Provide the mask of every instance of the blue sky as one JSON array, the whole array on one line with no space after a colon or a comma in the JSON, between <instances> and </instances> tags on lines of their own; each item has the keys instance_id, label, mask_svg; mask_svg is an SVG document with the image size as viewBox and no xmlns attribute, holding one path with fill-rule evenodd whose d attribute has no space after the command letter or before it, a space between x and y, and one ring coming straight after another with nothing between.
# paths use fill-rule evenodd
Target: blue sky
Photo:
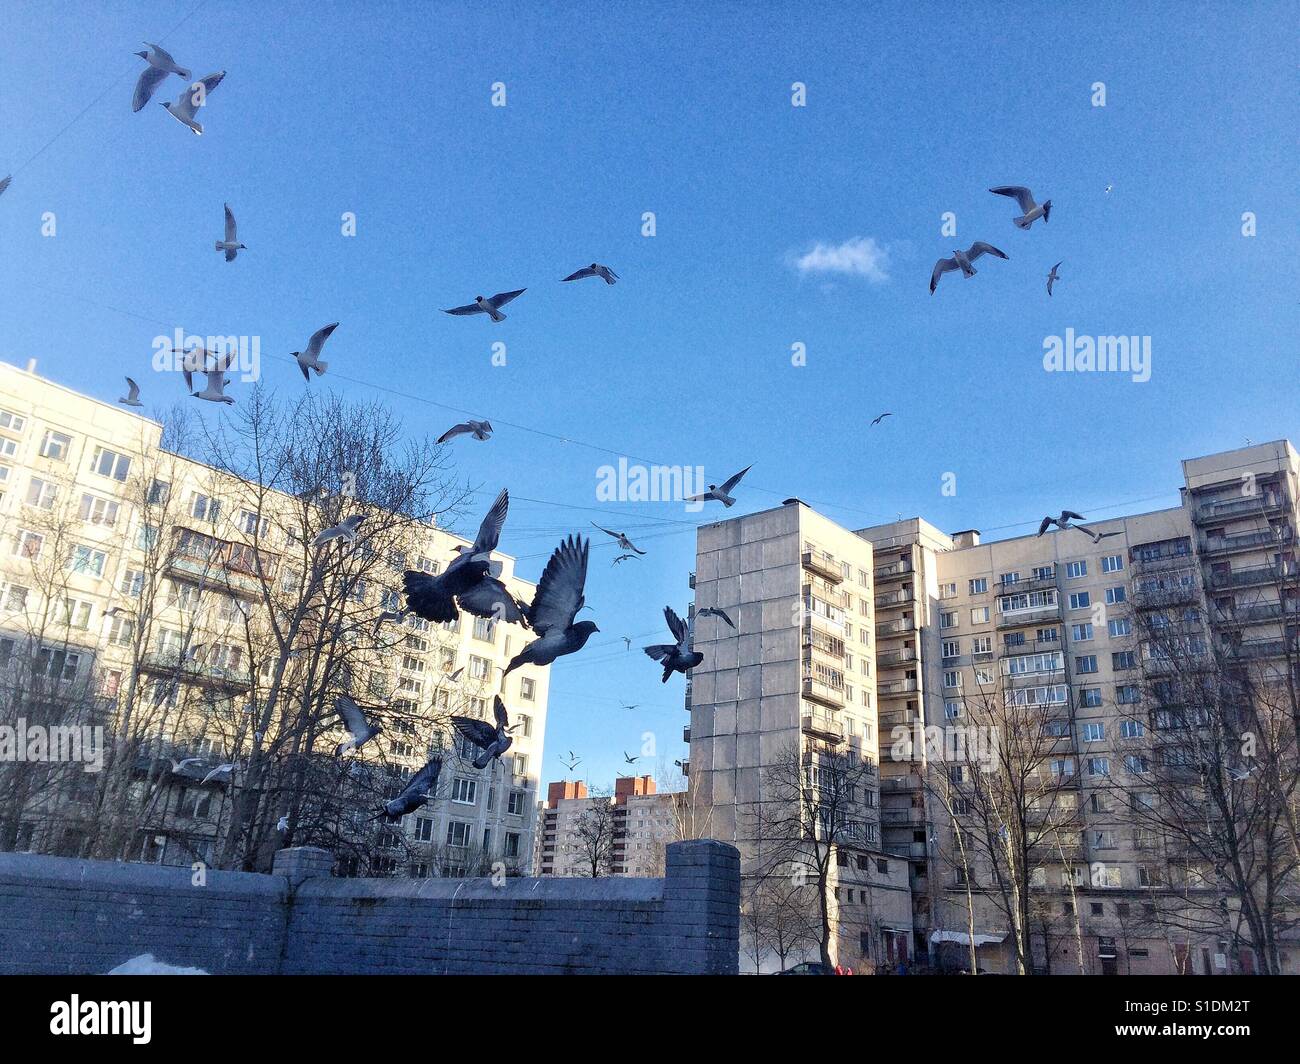
<instances>
[{"instance_id":1,"label":"blue sky","mask_svg":"<svg viewBox=\"0 0 1300 1064\"><path fill-rule=\"evenodd\" d=\"M681 755L682 679L660 686L658 668L620 638L653 641L666 603L685 609L697 516L665 504L596 503L597 469L618 453L705 468L712 480L754 463L733 515L798 495L852 528L917 512L941 527L1017 535L1063 505L1100 517L1175 503L1180 458L1296 433L1296 179L1296 3L799 5L651 5L210 3L8 4L0 53L0 173L16 174L0 208L0 357L111 401L127 368L145 375L154 336L171 329L260 336L265 357L297 350L317 326L339 319L322 385L364 395L372 384L489 416L499 429L491 443L456 442L457 469L491 497L504 484L515 497L502 545L534 579L563 530L582 531L593 518L643 537L650 555L612 570L613 548L594 552L587 593L602 635L553 669L543 780L563 776L557 755L573 748L592 782L607 783L649 730L668 762ZM140 40L161 41L197 75L226 68L195 138L155 105L130 112ZM1152 379L1043 372L1043 339L1066 332L1151 336ZM997 244L1011 260L981 259L975 279L947 275L933 297L927 286L934 259L979 238ZM871 247L871 275L797 269L812 247ZM1015 204L985 190L1022 182L1054 202L1050 224L1014 229ZM440 313L479 294L528 286L501 324ZM456 415L384 392L416 433L439 433ZM212 250L228 200L250 250L229 266ZM593 260L613 265L622 282L560 285L557 279ZM303 385L293 364L267 357L265 378L290 394ZM1043 280L1058 259L1062 280L1048 300ZM357 237L340 236L342 212L357 213ZM940 235L942 212L956 212L957 237ZM490 365L492 342L507 344L507 366ZM807 107L791 107L793 82L807 84ZM656 213L657 236L641 237L642 212ZM1244 211L1257 214L1258 236L1241 235ZM807 366L790 366L793 343L806 344ZM57 237L40 235L45 211L57 216ZM1107 106L1090 105L1095 81L1106 83ZM506 83L507 106L490 106L496 81ZM957 474L956 496L941 495L943 473Z\"/></svg>"}]
</instances>

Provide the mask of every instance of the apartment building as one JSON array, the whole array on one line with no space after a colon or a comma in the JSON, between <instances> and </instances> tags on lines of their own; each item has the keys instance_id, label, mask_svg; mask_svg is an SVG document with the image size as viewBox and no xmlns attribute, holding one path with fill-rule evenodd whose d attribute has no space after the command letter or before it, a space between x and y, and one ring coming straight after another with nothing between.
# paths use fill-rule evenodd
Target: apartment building
<instances>
[{"instance_id":1,"label":"apartment building","mask_svg":"<svg viewBox=\"0 0 1300 1064\"><path fill-rule=\"evenodd\" d=\"M953 765L953 752L928 742L917 726L976 741L969 723L978 698L993 698L1050 714L1054 747L1043 768L1052 774L1053 853L1034 869L1035 911L1061 930L1038 936L1033 967L1042 971L1211 973L1252 969L1254 959L1228 941L1176 941L1156 926L1151 899L1165 879L1167 862L1128 813L1128 802L1144 800L1154 722L1138 710L1145 691L1170 668L1151 632L1181 625L1194 651L1230 647L1236 659L1284 665L1284 651L1297 630L1294 537L1300 493L1295 449L1281 441L1184 461L1180 507L1086 523L1101 539L1070 529L985 543L975 529L946 534L919 517L849 532L793 499L777 509L718 522L699 529L695 581L699 603L734 609L739 631L708 626L696 636L706 661L691 676L690 777L714 805L713 818L744 851L743 809L762 795L763 771L791 735L841 748L856 738L879 765L879 791L867 843L906 868L910 913L874 918L908 930L908 956L967 965L972 898L979 965L991 971L1013 970L1006 916L954 866L953 818L936 798L945 775L958 795L963 773L981 770L968 746ZM821 590L826 605L792 620L792 602L808 603ZM1283 949L1283 966L1300 964L1299 941Z\"/></svg>"},{"instance_id":2,"label":"apartment building","mask_svg":"<svg viewBox=\"0 0 1300 1064\"><path fill-rule=\"evenodd\" d=\"M562 781L549 783L546 803L538 810L537 853L534 867L541 876L591 877L594 865L598 873L636 877L660 877L664 875L664 847L677 838L683 795L675 792L659 793L653 776L617 777L613 795L590 796L584 781Z\"/></svg>"},{"instance_id":3,"label":"apartment building","mask_svg":"<svg viewBox=\"0 0 1300 1064\"><path fill-rule=\"evenodd\" d=\"M201 783L212 766L245 754L223 722L237 721L254 682L267 680L263 648L245 634L267 581L290 593L302 579L303 543L277 514L301 501L274 492L260 496L218 469L162 449L162 426L119 405L104 403L7 364L0 363L0 701L0 719L7 723L19 704L19 662L35 662L42 678L64 692L76 687L87 692L98 720L111 729L132 704L157 714L160 723L139 768L141 786L155 779L161 792L126 852L131 859L178 864L211 859L229 815L230 790L241 785L238 767L231 783ZM365 763L381 760L389 798L436 747L447 751L441 786L433 801L380 835L376 860L342 869L369 874L419 875L465 873L487 860L523 870L533 850L534 811L547 705L547 672L530 669L512 675L502 693L518 728L510 755L482 770L472 768L472 754L442 726L452 711L489 718L500 669L521 646L523 632L466 615L451 625L434 625L415 617L375 632L375 650L351 660L368 664L351 679L354 696L381 717L386 730L357 756ZM398 607L401 571L407 565L435 573L465 540L437 528L419 525L405 545L351 591L347 608L363 619ZM20 810L12 841L19 848L76 855L84 843L75 808L87 789L83 782L75 793L48 795ZM174 537L176 547L162 556L156 589L148 585L146 553L160 536ZM535 587L515 577L513 558L498 554L507 586L521 599L530 599ZM342 730L326 723L316 749L331 751ZM165 529L143 511L168 503ZM358 621L347 638L368 640L371 624Z\"/></svg>"}]
</instances>

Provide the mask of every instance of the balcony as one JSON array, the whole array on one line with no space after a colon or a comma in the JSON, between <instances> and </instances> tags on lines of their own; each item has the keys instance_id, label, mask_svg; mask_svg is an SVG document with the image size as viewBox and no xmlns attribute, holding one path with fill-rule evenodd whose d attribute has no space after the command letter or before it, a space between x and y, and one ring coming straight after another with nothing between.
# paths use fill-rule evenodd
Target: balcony
<instances>
[{"instance_id":1,"label":"balcony","mask_svg":"<svg viewBox=\"0 0 1300 1064\"><path fill-rule=\"evenodd\" d=\"M801 716L801 729L804 733L831 743L838 744L844 741L844 734L842 725L829 714L804 712Z\"/></svg>"},{"instance_id":2,"label":"balcony","mask_svg":"<svg viewBox=\"0 0 1300 1064\"><path fill-rule=\"evenodd\" d=\"M1203 542L1202 551L1207 557L1244 551L1266 550L1276 546L1290 545L1294 538L1292 530L1288 527L1282 528L1224 536L1206 536Z\"/></svg>"},{"instance_id":3,"label":"balcony","mask_svg":"<svg viewBox=\"0 0 1300 1064\"><path fill-rule=\"evenodd\" d=\"M683 777L689 776L690 762L689 760L683 760L680 766Z\"/></svg>"},{"instance_id":4,"label":"balcony","mask_svg":"<svg viewBox=\"0 0 1300 1064\"><path fill-rule=\"evenodd\" d=\"M880 791L905 792L921 791L922 783L920 776L914 773L905 774L880 778Z\"/></svg>"},{"instance_id":5,"label":"balcony","mask_svg":"<svg viewBox=\"0 0 1300 1064\"><path fill-rule=\"evenodd\" d=\"M689 679L686 683L684 693L684 708L689 713L691 709L692 683Z\"/></svg>"},{"instance_id":6,"label":"balcony","mask_svg":"<svg viewBox=\"0 0 1300 1064\"><path fill-rule=\"evenodd\" d=\"M696 589L696 572L693 571L689 573L688 582L689 587L692 591Z\"/></svg>"},{"instance_id":7,"label":"balcony","mask_svg":"<svg viewBox=\"0 0 1300 1064\"><path fill-rule=\"evenodd\" d=\"M1296 577L1296 567L1292 564L1284 565L1262 565L1221 573L1211 573L1208 579L1212 588L1244 587L1279 582Z\"/></svg>"},{"instance_id":8,"label":"balcony","mask_svg":"<svg viewBox=\"0 0 1300 1064\"><path fill-rule=\"evenodd\" d=\"M900 649L881 652L876 657L876 662L879 668L894 668L903 667L915 664L918 659L916 651L912 649Z\"/></svg>"},{"instance_id":9,"label":"balcony","mask_svg":"<svg viewBox=\"0 0 1300 1064\"><path fill-rule=\"evenodd\" d=\"M1248 624L1279 622L1285 619L1289 623L1300 623L1300 605L1294 604L1285 607L1281 601L1250 606L1216 610L1215 619L1218 624L1225 626L1236 626Z\"/></svg>"},{"instance_id":10,"label":"balcony","mask_svg":"<svg viewBox=\"0 0 1300 1064\"><path fill-rule=\"evenodd\" d=\"M995 586L995 593L1001 595L1032 592L1057 587L1057 575L1055 571L1050 575L1008 582L998 582Z\"/></svg>"},{"instance_id":11,"label":"balcony","mask_svg":"<svg viewBox=\"0 0 1300 1064\"><path fill-rule=\"evenodd\" d=\"M251 675L247 669L239 668L229 669L216 665L209 665L193 659L181 662L176 652L158 651L144 655L140 667L145 671L173 675L177 680L195 684L206 684L218 687L247 688L251 683Z\"/></svg>"},{"instance_id":12,"label":"balcony","mask_svg":"<svg viewBox=\"0 0 1300 1064\"><path fill-rule=\"evenodd\" d=\"M903 578L912 574L915 570L910 560L908 560L877 567L873 571L873 577L875 584Z\"/></svg>"},{"instance_id":13,"label":"balcony","mask_svg":"<svg viewBox=\"0 0 1300 1064\"><path fill-rule=\"evenodd\" d=\"M1279 658L1285 656L1286 650L1286 644L1284 640L1246 640L1224 649L1225 654L1232 658L1253 660L1265 658Z\"/></svg>"},{"instance_id":14,"label":"balcony","mask_svg":"<svg viewBox=\"0 0 1300 1064\"><path fill-rule=\"evenodd\" d=\"M816 629L810 624L806 624L803 629L802 647L807 652L814 651L829 658L841 666L847 650L843 638Z\"/></svg>"},{"instance_id":15,"label":"balcony","mask_svg":"<svg viewBox=\"0 0 1300 1064\"><path fill-rule=\"evenodd\" d=\"M908 585L895 591L875 596L874 603L877 610L895 608L900 606L911 605L917 601L917 592L914 585Z\"/></svg>"},{"instance_id":16,"label":"balcony","mask_svg":"<svg viewBox=\"0 0 1300 1064\"><path fill-rule=\"evenodd\" d=\"M887 622L878 623L875 627L877 637L887 638L891 636L915 632L918 628L918 621L913 617L911 618L902 618Z\"/></svg>"},{"instance_id":17,"label":"balcony","mask_svg":"<svg viewBox=\"0 0 1300 1064\"><path fill-rule=\"evenodd\" d=\"M805 676L802 681L802 694L805 699L835 708L841 708L846 704L843 688L835 686L809 676Z\"/></svg>"},{"instance_id":18,"label":"balcony","mask_svg":"<svg viewBox=\"0 0 1300 1064\"><path fill-rule=\"evenodd\" d=\"M1133 588L1132 599L1134 607L1141 610L1165 608L1180 605L1192 604L1198 601L1200 596L1199 588L1193 583L1181 583L1169 585L1137 589Z\"/></svg>"},{"instance_id":19,"label":"balcony","mask_svg":"<svg viewBox=\"0 0 1300 1064\"><path fill-rule=\"evenodd\" d=\"M878 722L880 732L897 727L911 727L921 719L918 712L911 710L904 710L895 712L881 713Z\"/></svg>"},{"instance_id":20,"label":"balcony","mask_svg":"<svg viewBox=\"0 0 1300 1064\"><path fill-rule=\"evenodd\" d=\"M832 556L826 552L815 550L806 550L802 553L801 560L802 567L833 584L839 584L844 578L841 564Z\"/></svg>"},{"instance_id":21,"label":"balcony","mask_svg":"<svg viewBox=\"0 0 1300 1064\"><path fill-rule=\"evenodd\" d=\"M1131 565L1134 570L1146 572L1164 570L1174 568L1184 568L1195 563L1195 557L1189 548L1185 551L1163 551L1152 553L1133 553L1131 557Z\"/></svg>"},{"instance_id":22,"label":"balcony","mask_svg":"<svg viewBox=\"0 0 1300 1064\"><path fill-rule=\"evenodd\" d=\"M886 698L902 696L914 693L918 690L918 681L914 679L902 679L891 681L885 681L877 684L877 694L879 698Z\"/></svg>"},{"instance_id":23,"label":"balcony","mask_svg":"<svg viewBox=\"0 0 1300 1064\"><path fill-rule=\"evenodd\" d=\"M1279 512L1286 507L1285 499L1281 495L1267 493L1245 498L1240 498L1222 502L1207 502L1196 508L1193 513L1193 521L1198 524L1211 524Z\"/></svg>"},{"instance_id":24,"label":"balcony","mask_svg":"<svg viewBox=\"0 0 1300 1064\"><path fill-rule=\"evenodd\" d=\"M691 740L691 728L689 725L683 727L682 740L684 744L690 744Z\"/></svg>"},{"instance_id":25,"label":"balcony","mask_svg":"<svg viewBox=\"0 0 1300 1064\"><path fill-rule=\"evenodd\" d=\"M897 826L918 825L923 824L925 819L924 810L920 808L910 807L897 809L882 808L880 816L882 826L887 827Z\"/></svg>"},{"instance_id":26,"label":"balcony","mask_svg":"<svg viewBox=\"0 0 1300 1064\"><path fill-rule=\"evenodd\" d=\"M1005 613L998 613L995 626L1000 629L1020 627L1048 622L1059 622L1062 616L1060 601L1055 604L1016 610Z\"/></svg>"}]
</instances>

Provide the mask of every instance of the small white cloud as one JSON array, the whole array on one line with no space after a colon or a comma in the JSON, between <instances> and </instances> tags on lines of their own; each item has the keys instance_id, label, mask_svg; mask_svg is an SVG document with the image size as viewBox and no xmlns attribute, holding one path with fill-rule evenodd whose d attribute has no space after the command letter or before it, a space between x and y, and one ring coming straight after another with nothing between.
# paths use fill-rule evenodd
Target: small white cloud
<instances>
[{"instance_id":1,"label":"small white cloud","mask_svg":"<svg viewBox=\"0 0 1300 1064\"><path fill-rule=\"evenodd\" d=\"M888 251L871 237L854 237L837 245L818 243L804 254L792 256L792 265L800 274L842 274L862 277L873 283L883 283L889 280L888 271Z\"/></svg>"}]
</instances>

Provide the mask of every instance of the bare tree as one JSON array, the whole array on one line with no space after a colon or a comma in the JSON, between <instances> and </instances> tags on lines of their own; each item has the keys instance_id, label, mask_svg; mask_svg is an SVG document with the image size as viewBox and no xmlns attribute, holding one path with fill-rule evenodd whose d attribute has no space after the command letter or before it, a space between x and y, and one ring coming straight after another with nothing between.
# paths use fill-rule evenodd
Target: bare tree
<instances>
[{"instance_id":1,"label":"bare tree","mask_svg":"<svg viewBox=\"0 0 1300 1064\"><path fill-rule=\"evenodd\" d=\"M612 874L615 852L616 824L615 808L611 794L607 789L592 789L586 807L579 816L575 830L578 850L584 866L589 870L592 878Z\"/></svg>"}]
</instances>

